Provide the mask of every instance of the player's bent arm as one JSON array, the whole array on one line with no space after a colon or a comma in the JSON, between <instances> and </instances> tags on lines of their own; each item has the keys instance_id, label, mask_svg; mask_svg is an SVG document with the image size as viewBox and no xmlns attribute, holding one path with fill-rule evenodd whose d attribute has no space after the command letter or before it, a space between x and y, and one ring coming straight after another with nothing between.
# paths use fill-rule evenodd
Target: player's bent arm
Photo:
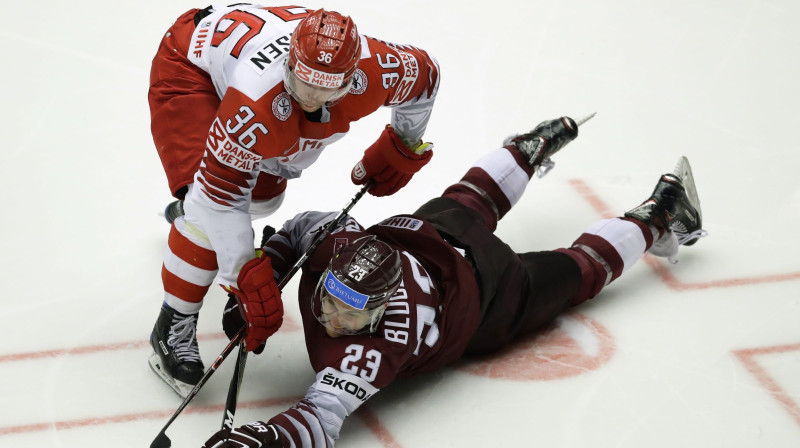
<instances>
[{"instance_id":1,"label":"player's bent arm","mask_svg":"<svg viewBox=\"0 0 800 448\"><path fill-rule=\"evenodd\" d=\"M292 446L310 448L333 446L345 419L379 390L362 378L329 367L318 373L316 381L309 389L303 400L288 410L272 418L269 422L277 427L286 441L291 441Z\"/></svg>"},{"instance_id":2,"label":"player's bent arm","mask_svg":"<svg viewBox=\"0 0 800 448\"><path fill-rule=\"evenodd\" d=\"M408 147L414 149L422 139L428 124L440 83L440 74L438 62L423 50L413 47L401 47L400 54L413 55L418 70L415 77L407 71L403 75L403 81L411 77L414 81L413 86L408 89L408 93L399 104L393 107L391 119L391 124L398 135ZM403 83L402 80L397 87L402 91L395 93L396 97L402 95Z\"/></svg>"}]
</instances>

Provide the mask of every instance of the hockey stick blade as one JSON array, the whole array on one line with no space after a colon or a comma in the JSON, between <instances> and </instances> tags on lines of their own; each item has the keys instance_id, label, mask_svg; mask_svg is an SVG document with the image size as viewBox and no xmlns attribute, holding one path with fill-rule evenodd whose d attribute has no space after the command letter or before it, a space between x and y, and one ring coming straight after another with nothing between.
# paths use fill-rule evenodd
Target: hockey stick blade
<instances>
[{"instance_id":1,"label":"hockey stick blade","mask_svg":"<svg viewBox=\"0 0 800 448\"><path fill-rule=\"evenodd\" d=\"M167 436L164 431L161 431L155 438L151 444L149 448L171 448L171 440Z\"/></svg>"}]
</instances>

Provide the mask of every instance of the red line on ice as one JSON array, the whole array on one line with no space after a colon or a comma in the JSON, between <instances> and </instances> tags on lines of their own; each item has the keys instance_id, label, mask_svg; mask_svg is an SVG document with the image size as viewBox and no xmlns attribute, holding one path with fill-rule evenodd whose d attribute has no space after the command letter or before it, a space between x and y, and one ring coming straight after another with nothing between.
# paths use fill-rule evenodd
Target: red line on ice
<instances>
[{"instance_id":1,"label":"red line on ice","mask_svg":"<svg viewBox=\"0 0 800 448\"><path fill-rule=\"evenodd\" d=\"M773 354L779 354L796 351L800 351L800 344L792 344L777 346L736 350L733 352L745 366L755 377L759 382L788 412L798 425L800 425L800 407L792 398L766 371L758 362L755 357Z\"/></svg>"}]
</instances>

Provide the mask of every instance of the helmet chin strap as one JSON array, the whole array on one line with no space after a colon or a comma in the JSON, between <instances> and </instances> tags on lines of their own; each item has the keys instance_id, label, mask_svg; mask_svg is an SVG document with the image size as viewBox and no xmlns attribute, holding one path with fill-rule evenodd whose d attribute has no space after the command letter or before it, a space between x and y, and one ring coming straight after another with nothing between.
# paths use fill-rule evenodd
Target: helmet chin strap
<instances>
[{"instance_id":1,"label":"helmet chin strap","mask_svg":"<svg viewBox=\"0 0 800 448\"><path fill-rule=\"evenodd\" d=\"M386 310L387 304L381 305L381 309L373 315L372 321L370 323L369 334L374 333L377 329L377 327L381 320Z\"/></svg>"}]
</instances>

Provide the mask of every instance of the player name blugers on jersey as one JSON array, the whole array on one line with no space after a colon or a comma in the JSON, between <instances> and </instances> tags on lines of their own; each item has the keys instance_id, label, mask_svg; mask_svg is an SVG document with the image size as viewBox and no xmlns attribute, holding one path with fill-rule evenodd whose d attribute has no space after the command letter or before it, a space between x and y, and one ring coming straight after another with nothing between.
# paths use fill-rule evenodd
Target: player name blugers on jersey
<instances>
[{"instance_id":1,"label":"player name blugers on jersey","mask_svg":"<svg viewBox=\"0 0 800 448\"><path fill-rule=\"evenodd\" d=\"M392 217L387 219L386 219L378 224L379 226L392 227L392 228L405 229L413 231L417 231L422 227L423 223L421 220L407 217Z\"/></svg>"},{"instance_id":2,"label":"player name blugers on jersey","mask_svg":"<svg viewBox=\"0 0 800 448\"><path fill-rule=\"evenodd\" d=\"M263 158L257 154L247 150L243 149L231 141L218 117L213 124L207 140L207 147L215 156L220 162L232 168L242 171L253 171Z\"/></svg>"}]
</instances>

